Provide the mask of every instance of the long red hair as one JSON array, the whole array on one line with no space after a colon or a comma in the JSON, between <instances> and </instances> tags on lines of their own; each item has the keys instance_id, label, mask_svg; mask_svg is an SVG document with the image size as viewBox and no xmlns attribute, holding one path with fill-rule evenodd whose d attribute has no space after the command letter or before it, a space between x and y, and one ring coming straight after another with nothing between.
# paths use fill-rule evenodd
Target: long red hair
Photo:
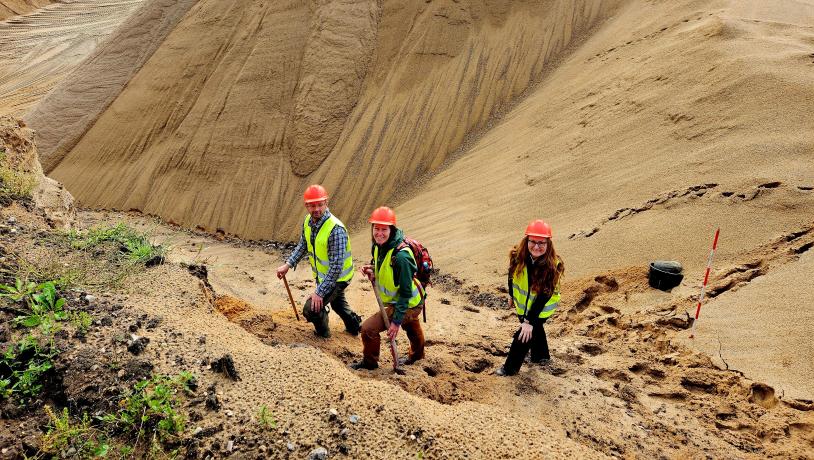
<instances>
[{"instance_id":1,"label":"long red hair","mask_svg":"<svg viewBox=\"0 0 814 460\"><path fill-rule=\"evenodd\" d=\"M531 291L537 294L544 293L547 295L552 295L557 284L564 273L565 269L564 263L561 258L557 255L551 238L547 238L548 243L544 254L529 267L530 292ZM528 249L528 236L524 236L522 240L510 251L509 272L516 276L521 274L526 265L526 261L530 258L530 253Z\"/></svg>"}]
</instances>

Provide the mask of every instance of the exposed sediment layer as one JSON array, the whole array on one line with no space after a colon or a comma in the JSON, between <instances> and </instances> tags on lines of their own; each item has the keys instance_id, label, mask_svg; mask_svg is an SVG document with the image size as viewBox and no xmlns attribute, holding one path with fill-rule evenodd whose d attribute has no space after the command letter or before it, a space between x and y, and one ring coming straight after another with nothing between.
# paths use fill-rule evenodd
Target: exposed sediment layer
<instances>
[{"instance_id":1,"label":"exposed sediment layer","mask_svg":"<svg viewBox=\"0 0 814 460\"><path fill-rule=\"evenodd\" d=\"M44 6L54 3L52 0L0 0L0 22L14 16L26 14Z\"/></svg>"},{"instance_id":2,"label":"exposed sediment layer","mask_svg":"<svg viewBox=\"0 0 814 460\"><path fill-rule=\"evenodd\" d=\"M352 224L416 176L440 165L471 131L482 128L493 113L526 89L574 39L608 16L621 1L536 1L520 3L473 0L458 2L369 1L277 2L271 4L231 3L203 0L190 10L113 102L104 110L70 150L41 143L43 162L85 205L141 210L187 226L222 230L249 238L294 238L301 215L300 192L310 182L324 182L334 198L332 209ZM59 100L77 91L68 83L44 103L65 109L48 111L33 125L50 125L71 105ZM106 97L92 96L85 106L92 112L106 105ZM85 65L76 72L106 82L107 76Z\"/></svg>"}]
</instances>

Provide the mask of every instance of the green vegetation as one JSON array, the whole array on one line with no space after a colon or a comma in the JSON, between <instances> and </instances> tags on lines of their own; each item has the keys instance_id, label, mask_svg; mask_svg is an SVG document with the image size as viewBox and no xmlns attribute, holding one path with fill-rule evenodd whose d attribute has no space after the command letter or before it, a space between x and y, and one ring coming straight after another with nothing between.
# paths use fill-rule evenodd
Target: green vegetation
<instances>
[{"instance_id":1,"label":"green vegetation","mask_svg":"<svg viewBox=\"0 0 814 460\"><path fill-rule=\"evenodd\" d=\"M277 422L272 413L267 407L266 405L262 405L258 411L257 417L259 425L264 429L268 430L276 427Z\"/></svg>"},{"instance_id":2,"label":"green vegetation","mask_svg":"<svg viewBox=\"0 0 814 460\"><path fill-rule=\"evenodd\" d=\"M56 415L50 407L46 406L45 411L49 418L48 430L42 439L41 453L55 456L72 448L75 452L74 457L79 458L104 457L110 453L111 446L103 432L92 425L90 419L87 414L83 414L83 418L76 423L72 423L67 408L64 408L60 415Z\"/></svg>"},{"instance_id":3,"label":"green vegetation","mask_svg":"<svg viewBox=\"0 0 814 460\"><path fill-rule=\"evenodd\" d=\"M12 200L19 199L30 199L33 190L37 183L35 176L33 174L15 169L9 167L6 160L6 153L4 149L0 148L0 202L7 204Z\"/></svg>"},{"instance_id":4,"label":"green vegetation","mask_svg":"<svg viewBox=\"0 0 814 460\"><path fill-rule=\"evenodd\" d=\"M139 232L122 222L112 227L99 227L90 229L84 232L70 231L68 237L72 247L76 249L87 250L111 242L118 245L118 251L129 262L142 264L163 259L167 251L162 245L151 245L147 234Z\"/></svg>"},{"instance_id":5,"label":"green vegetation","mask_svg":"<svg viewBox=\"0 0 814 460\"><path fill-rule=\"evenodd\" d=\"M189 392L194 378L191 373L183 372L175 376L156 375L149 379L140 381L120 402L119 413L104 415L91 420L86 413L74 423L66 407L58 417L49 406L45 408L50 421L47 433L43 436L40 456L64 457L64 453L71 448L76 452L71 457L82 458L101 457L128 458L138 453L138 457L155 458L174 458L177 452L165 452L161 442L176 438L185 430L185 419L176 409L178 402L176 397L179 391Z\"/></svg>"},{"instance_id":6,"label":"green vegetation","mask_svg":"<svg viewBox=\"0 0 814 460\"><path fill-rule=\"evenodd\" d=\"M54 282L50 281L39 284L17 278L13 286L0 283L0 298L8 298L17 305L10 309L20 314L11 321L17 326L30 329L25 335L5 349L0 360L0 400L13 398L23 404L40 394L46 373L53 368L53 359L59 352L54 344L54 333L59 330L58 322L66 320L69 314L64 310L65 299L58 296Z\"/></svg>"},{"instance_id":7,"label":"green vegetation","mask_svg":"<svg viewBox=\"0 0 814 460\"><path fill-rule=\"evenodd\" d=\"M27 335L6 349L0 359L0 400L13 398L24 404L37 396L41 391L45 374L53 368L53 357L58 353L51 343L43 347L39 340L32 335Z\"/></svg>"},{"instance_id":8,"label":"green vegetation","mask_svg":"<svg viewBox=\"0 0 814 460\"><path fill-rule=\"evenodd\" d=\"M195 379L189 372L183 372L176 376L154 376L148 380L144 380L136 384L131 392L120 401L121 410L116 414L105 415L101 418L114 432L135 434L134 449L144 439L149 439L153 449L156 445L156 441L165 441L183 432L185 428L185 418L175 410L177 400L176 396L179 390L190 392L190 385Z\"/></svg>"},{"instance_id":9,"label":"green vegetation","mask_svg":"<svg viewBox=\"0 0 814 460\"><path fill-rule=\"evenodd\" d=\"M23 298L24 299L28 310L25 315L15 318L15 323L29 328L39 327L45 336L50 336L55 330L55 323L67 319L68 314L63 309L66 300L57 296L55 284L51 281L46 282L35 286L29 291L31 283L22 283L17 278L14 289L16 290L12 295L16 296L20 294L18 287L23 285L26 291ZM8 290L9 286L4 285L0 285L0 289Z\"/></svg>"},{"instance_id":10,"label":"green vegetation","mask_svg":"<svg viewBox=\"0 0 814 460\"><path fill-rule=\"evenodd\" d=\"M91 315L84 311L70 311L69 314L69 318L71 323L80 335L85 335L88 331L92 323L93 319Z\"/></svg>"}]
</instances>

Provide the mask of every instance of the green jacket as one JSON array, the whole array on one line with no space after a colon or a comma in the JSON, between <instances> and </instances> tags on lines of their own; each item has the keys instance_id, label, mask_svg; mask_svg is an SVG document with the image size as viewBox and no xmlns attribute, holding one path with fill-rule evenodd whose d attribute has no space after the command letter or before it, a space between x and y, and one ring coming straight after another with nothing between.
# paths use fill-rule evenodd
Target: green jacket
<instances>
[{"instance_id":1,"label":"green jacket","mask_svg":"<svg viewBox=\"0 0 814 460\"><path fill-rule=\"evenodd\" d=\"M415 262L406 251L397 251L392 257L394 281L398 287L398 300L395 305L392 322L400 325L408 308L408 302L413 297L412 288L412 281L417 271L417 267ZM404 239L404 235L402 230L392 226L396 230L391 232L390 238L383 245L379 247L379 259L376 263L381 264L389 250L397 247ZM373 243L371 247L371 255L372 255L377 243ZM371 258L371 263L375 262Z\"/></svg>"}]
</instances>

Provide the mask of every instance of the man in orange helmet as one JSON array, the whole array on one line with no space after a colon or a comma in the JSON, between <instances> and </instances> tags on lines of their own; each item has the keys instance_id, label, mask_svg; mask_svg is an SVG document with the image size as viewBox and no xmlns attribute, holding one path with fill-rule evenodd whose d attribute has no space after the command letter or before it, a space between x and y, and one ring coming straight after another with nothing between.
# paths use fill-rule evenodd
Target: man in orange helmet
<instances>
[{"instance_id":1,"label":"man in orange helmet","mask_svg":"<svg viewBox=\"0 0 814 460\"><path fill-rule=\"evenodd\" d=\"M361 327L361 317L352 310L346 300L344 292L353 276L353 267L350 242L345 225L328 211L328 194L321 185L311 185L304 192L304 202L308 213L304 218L302 234L297 245L285 263L276 269L278 278L283 278L290 268L295 268L300 259L307 254L316 283L316 289L306 301L303 310L304 317L314 324L316 334L326 338L330 337L329 321L327 304L342 318L347 332L357 336Z\"/></svg>"}]
</instances>

